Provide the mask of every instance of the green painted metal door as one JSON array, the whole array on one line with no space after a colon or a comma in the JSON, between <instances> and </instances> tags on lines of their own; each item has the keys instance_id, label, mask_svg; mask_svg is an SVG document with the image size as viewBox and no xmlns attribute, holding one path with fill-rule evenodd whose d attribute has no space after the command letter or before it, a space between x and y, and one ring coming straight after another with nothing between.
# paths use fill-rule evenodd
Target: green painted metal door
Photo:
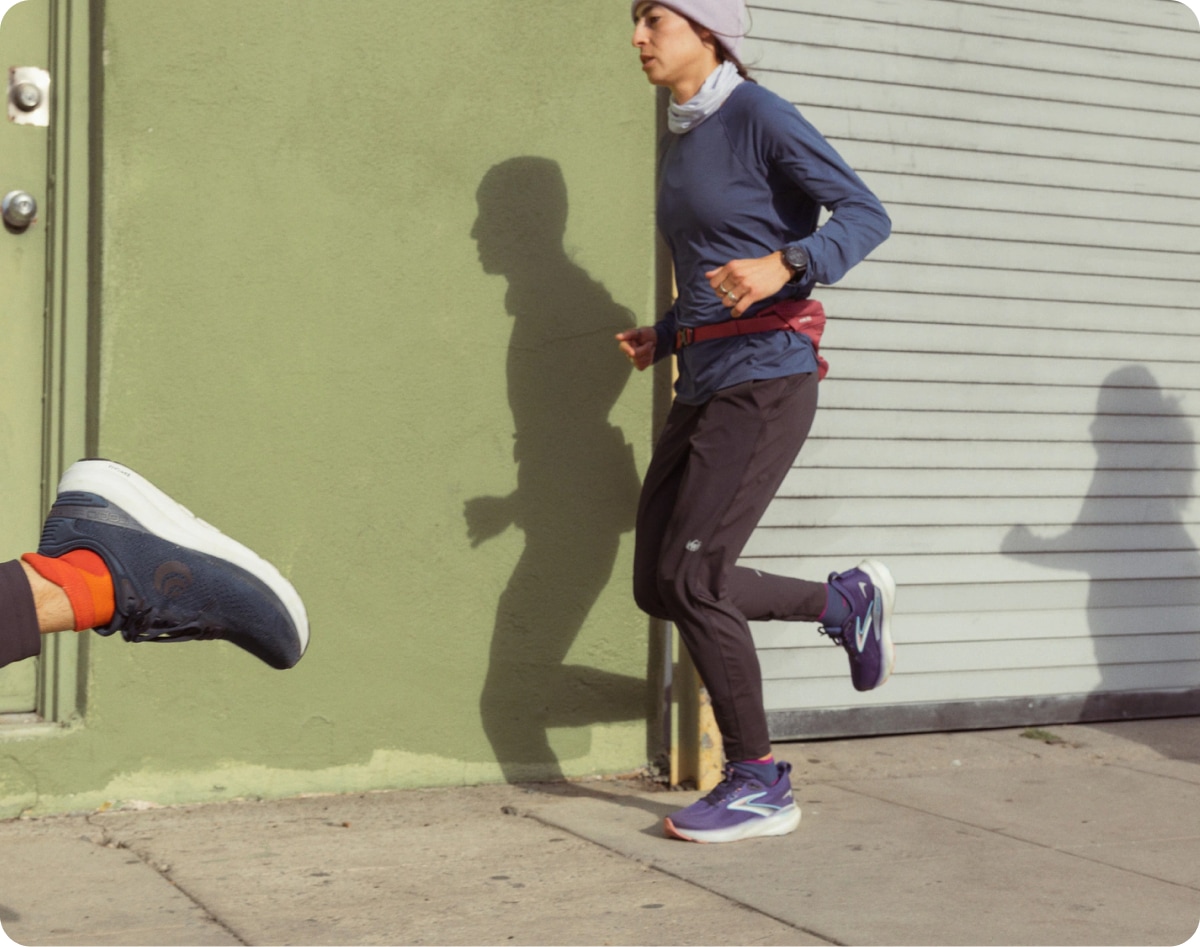
<instances>
[{"instance_id":1,"label":"green painted metal door","mask_svg":"<svg viewBox=\"0 0 1200 947\"><path fill-rule=\"evenodd\" d=\"M0 26L0 76L6 95L0 126L0 198L15 191L25 191L39 203L38 219L23 230L4 225L0 230L0 548L0 562L36 547L41 521L44 418L47 257L46 209L48 176L48 127L17 123L9 117L10 74L13 68L49 69L49 0L25 0L7 11ZM34 712L37 704L37 662L27 661L0 670L0 713ZM8 0L0 0L1 11Z\"/></svg>"}]
</instances>

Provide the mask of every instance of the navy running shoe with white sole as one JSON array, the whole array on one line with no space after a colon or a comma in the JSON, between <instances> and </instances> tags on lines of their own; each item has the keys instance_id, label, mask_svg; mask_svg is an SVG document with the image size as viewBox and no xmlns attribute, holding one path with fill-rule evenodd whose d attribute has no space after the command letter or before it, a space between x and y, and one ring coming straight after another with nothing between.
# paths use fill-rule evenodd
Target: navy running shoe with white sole
<instances>
[{"instance_id":1,"label":"navy running shoe with white sole","mask_svg":"<svg viewBox=\"0 0 1200 947\"><path fill-rule=\"evenodd\" d=\"M116 611L111 622L95 630L104 636L118 632L129 642L225 639L278 669L292 668L306 651L310 632L304 604L292 585L270 563L199 518L129 468L106 460L83 460L71 466L61 479L57 498L46 518L38 553L55 558L80 549L91 550L103 559L112 577Z\"/></svg>"},{"instance_id":2,"label":"navy running shoe with white sole","mask_svg":"<svg viewBox=\"0 0 1200 947\"><path fill-rule=\"evenodd\" d=\"M865 559L856 569L829 575L829 583L850 605L850 614L840 628L825 628L821 631L845 649L849 657L853 686L860 691L869 691L884 684L894 669L895 651L891 631L891 618L894 607L896 585L887 567L874 559Z\"/></svg>"},{"instance_id":3,"label":"navy running shoe with white sole","mask_svg":"<svg viewBox=\"0 0 1200 947\"><path fill-rule=\"evenodd\" d=\"M667 837L703 843L723 843L758 837L781 836L793 832L799 825L801 813L793 798L790 781L791 764L776 763L778 777L773 785L766 785L758 778L734 764L727 764L723 781L704 798L666 818L663 823Z\"/></svg>"}]
</instances>

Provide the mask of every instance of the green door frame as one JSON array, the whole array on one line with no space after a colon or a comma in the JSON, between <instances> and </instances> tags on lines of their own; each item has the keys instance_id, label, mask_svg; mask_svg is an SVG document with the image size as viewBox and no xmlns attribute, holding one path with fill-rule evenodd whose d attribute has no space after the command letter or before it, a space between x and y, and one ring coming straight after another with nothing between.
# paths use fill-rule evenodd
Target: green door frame
<instances>
[{"instance_id":1,"label":"green door frame","mask_svg":"<svg viewBox=\"0 0 1200 947\"><path fill-rule=\"evenodd\" d=\"M95 422L88 405L94 405L96 317L100 219L94 197L100 190L93 185L100 159L100 64L95 38L103 22L101 0L47 0L50 4L50 68L52 79L52 110L48 149L48 187L45 219L48 230L42 479L43 509L48 509L54 498L58 481L66 466L95 451ZM85 706L87 642L82 635L53 635L46 638L40 663L37 715L48 723L67 724L81 716Z\"/></svg>"}]
</instances>

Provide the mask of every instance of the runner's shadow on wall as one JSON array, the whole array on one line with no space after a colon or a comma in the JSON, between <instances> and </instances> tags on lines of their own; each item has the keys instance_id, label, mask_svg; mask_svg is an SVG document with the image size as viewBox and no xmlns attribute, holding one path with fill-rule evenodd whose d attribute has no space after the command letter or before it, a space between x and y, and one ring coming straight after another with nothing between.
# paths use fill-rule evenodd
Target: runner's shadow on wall
<instances>
[{"instance_id":1,"label":"runner's shadow on wall","mask_svg":"<svg viewBox=\"0 0 1200 947\"><path fill-rule=\"evenodd\" d=\"M646 680L566 663L567 655L612 574L622 533L633 529L640 483L631 446L607 418L630 375L631 366L618 352L613 335L635 324L632 315L568 256L563 244L568 206L566 186L558 163L540 157L517 157L490 168L477 191L478 215L471 232L484 271L508 280L505 307L513 322L507 357L507 393L514 424L513 460L517 468L517 488L506 497L480 496L465 502L467 535L474 547L514 526L524 532L525 546L497 606L487 676L480 703L485 731L508 781L555 779L563 775L548 730L648 717ZM585 755L591 738L584 731L564 754Z\"/></svg>"},{"instance_id":2,"label":"runner's shadow on wall","mask_svg":"<svg viewBox=\"0 0 1200 947\"><path fill-rule=\"evenodd\" d=\"M1001 549L1004 554L1039 566L1088 574L1087 621L1101 681L1078 707L1078 721L1112 720L1142 713L1147 692L1158 690L1155 701L1176 701L1176 710L1200 709L1200 673L1188 674L1187 667L1200 667L1200 649L1196 645L1200 624L1200 553L1184 521L1185 510L1193 499L1196 458L1193 429L1176 399L1165 396L1151 372L1142 365L1129 365L1111 373L1101 387L1091 431L1097 460L1094 476L1073 526L1056 536L1041 538L1024 525L1011 529Z\"/></svg>"}]
</instances>

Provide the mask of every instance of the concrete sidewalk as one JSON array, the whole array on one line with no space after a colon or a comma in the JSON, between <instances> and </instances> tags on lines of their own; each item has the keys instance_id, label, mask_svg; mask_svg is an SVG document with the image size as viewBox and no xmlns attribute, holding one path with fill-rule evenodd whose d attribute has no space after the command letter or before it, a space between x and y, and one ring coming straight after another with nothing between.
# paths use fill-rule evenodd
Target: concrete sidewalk
<instances>
[{"instance_id":1,"label":"concrete sidewalk","mask_svg":"<svg viewBox=\"0 0 1200 947\"><path fill-rule=\"evenodd\" d=\"M793 836L710 847L666 840L659 829L662 816L697 797L618 781L380 793L81 815L0 823L0 920L11 938L21 944L1043 944L1181 944L1200 926L1200 718L1049 728L1051 743L1020 730L780 745L777 754L795 764L803 821Z\"/></svg>"}]
</instances>

